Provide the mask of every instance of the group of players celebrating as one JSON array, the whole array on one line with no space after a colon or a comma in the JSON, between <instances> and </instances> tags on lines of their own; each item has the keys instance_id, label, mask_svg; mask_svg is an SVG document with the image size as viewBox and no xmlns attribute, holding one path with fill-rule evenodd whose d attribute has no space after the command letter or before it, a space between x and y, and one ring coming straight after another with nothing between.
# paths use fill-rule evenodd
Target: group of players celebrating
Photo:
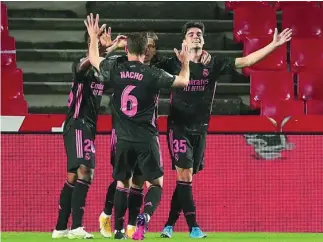
<instances>
[{"instance_id":1,"label":"group of players celebrating","mask_svg":"<svg viewBox=\"0 0 323 242\"><path fill-rule=\"evenodd\" d=\"M161 156L156 123L159 91L163 88L171 90L167 137L173 167L177 175L176 187L172 195L171 206L168 219L161 234L162 238L171 238L174 226L182 211L188 225L190 238L203 238L207 235L201 230L196 220L196 211L192 191L193 175L203 169L207 130L214 96L217 78L228 68L241 68L253 65L268 55L278 47L291 39L292 31L286 28L279 35L276 29L271 43L259 50L245 57L237 58L211 56L203 50L205 29L203 23L196 21L187 22L182 28L183 40L181 51L174 49L175 55L171 58L156 56L158 38L156 34L142 32L119 36L112 42L111 37L111 28L107 28L105 24L99 27L99 15L90 14L84 22L88 33L88 52L85 57L73 65L73 82L68 102L68 112L64 125L63 134L67 157L67 179L60 193L58 220L52 238L86 239L93 238L93 235L85 231L82 222L87 194L92 181L95 164L95 148L94 144L98 114L104 89L113 88L113 94L110 101L112 113L111 160L114 181L109 185L104 208L99 218L101 235L108 238L144 240L150 221L161 200L163 181L163 165ZM111 55L117 48L124 48L127 55L121 56ZM127 209L130 215L126 231L124 227L124 217ZM111 217L114 206L114 236L112 231ZM71 230L66 229L70 214L72 218ZM143 190L145 183L148 189L144 197ZM143 212L139 213L143 204Z\"/></svg>"}]
</instances>

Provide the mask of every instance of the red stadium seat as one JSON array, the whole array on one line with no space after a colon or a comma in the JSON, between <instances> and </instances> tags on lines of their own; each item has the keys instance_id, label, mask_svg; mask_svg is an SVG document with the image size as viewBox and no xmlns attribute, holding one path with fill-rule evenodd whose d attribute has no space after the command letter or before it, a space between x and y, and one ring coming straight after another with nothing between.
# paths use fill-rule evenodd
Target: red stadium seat
<instances>
[{"instance_id":1,"label":"red stadium seat","mask_svg":"<svg viewBox=\"0 0 323 242\"><path fill-rule=\"evenodd\" d=\"M283 100L271 99L269 100L265 100L261 102L261 115L267 116L270 117L278 116L285 117L297 115L303 115L304 113L304 103L303 101L295 100Z\"/></svg>"},{"instance_id":2,"label":"red stadium seat","mask_svg":"<svg viewBox=\"0 0 323 242\"><path fill-rule=\"evenodd\" d=\"M306 100L315 99L319 100L323 100L323 71L319 72L304 72L298 73L298 95L300 99Z\"/></svg>"},{"instance_id":3,"label":"red stadium seat","mask_svg":"<svg viewBox=\"0 0 323 242\"><path fill-rule=\"evenodd\" d=\"M16 50L15 44L15 40L14 38L9 36L5 36L1 35L1 50Z\"/></svg>"},{"instance_id":4,"label":"red stadium seat","mask_svg":"<svg viewBox=\"0 0 323 242\"><path fill-rule=\"evenodd\" d=\"M13 37L2 35L1 38L1 67L16 67L16 55L15 40Z\"/></svg>"},{"instance_id":5,"label":"red stadium seat","mask_svg":"<svg viewBox=\"0 0 323 242\"><path fill-rule=\"evenodd\" d=\"M9 69L5 68L7 69L2 69L1 76L1 115L24 115L28 113L28 107L26 101L24 100L23 89L23 84L22 69Z\"/></svg>"},{"instance_id":6,"label":"red stadium seat","mask_svg":"<svg viewBox=\"0 0 323 242\"><path fill-rule=\"evenodd\" d=\"M302 72L315 71L315 70L319 71L323 70L323 39L312 38L308 38L296 39L296 38L291 40L291 64L293 72Z\"/></svg>"},{"instance_id":7,"label":"red stadium seat","mask_svg":"<svg viewBox=\"0 0 323 242\"><path fill-rule=\"evenodd\" d=\"M293 73L287 72L281 72L253 72L250 76L250 106L255 109L260 108L261 104L260 100L261 101L268 99L272 99L274 98L278 100L289 100L294 97L293 86Z\"/></svg>"},{"instance_id":8,"label":"red stadium seat","mask_svg":"<svg viewBox=\"0 0 323 242\"><path fill-rule=\"evenodd\" d=\"M305 8L297 7L289 7L283 9L282 18L282 25L283 29L287 28L291 28L293 31L293 37L323 37L323 8L317 8L303 7Z\"/></svg>"},{"instance_id":9,"label":"red stadium seat","mask_svg":"<svg viewBox=\"0 0 323 242\"><path fill-rule=\"evenodd\" d=\"M8 21L7 8L5 4L1 2L1 35L4 36L2 35L8 36Z\"/></svg>"},{"instance_id":10,"label":"red stadium seat","mask_svg":"<svg viewBox=\"0 0 323 242\"><path fill-rule=\"evenodd\" d=\"M304 8L305 7L317 7L317 8L321 7L321 2L315 1L283 1L279 1L277 2L276 2L275 6L277 10L283 10L287 8L294 7Z\"/></svg>"},{"instance_id":11,"label":"red stadium seat","mask_svg":"<svg viewBox=\"0 0 323 242\"><path fill-rule=\"evenodd\" d=\"M265 6L259 6L254 8L238 8L234 10L234 23L233 32L235 41L242 42L246 37L251 36L257 36L261 37L266 36L272 36L276 27L276 11L273 7Z\"/></svg>"},{"instance_id":12,"label":"red stadium seat","mask_svg":"<svg viewBox=\"0 0 323 242\"><path fill-rule=\"evenodd\" d=\"M306 103L306 114L310 115L323 114L323 100L308 100Z\"/></svg>"},{"instance_id":13,"label":"red stadium seat","mask_svg":"<svg viewBox=\"0 0 323 242\"><path fill-rule=\"evenodd\" d=\"M287 45L285 44L280 47L273 52L268 56L258 63L250 67L246 68L243 69L243 74L247 76L253 71L287 71ZM244 44L243 55L246 56L251 53L265 46L271 42L272 41L272 37L247 37L244 42Z\"/></svg>"},{"instance_id":14,"label":"red stadium seat","mask_svg":"<svg viewBox=\"0 0 323 242\"><path fill-rule=\"evenodd\" d=\"M1 68L9 68L16 67L16 55L15 50L10 50L12 51L0 51L2 52L1 55Z\"/></svg>"},{"instance_id":15,"label":"red stadium seat","mask_svg":"<svg viewBox=\"0 0 323 242\"><path fill-rule=\"evenodd\" d=\"M271 2L267 1L233 1L226 1L225 3L226 9L232 10L243 7L248 8L262 6L273 6Z\"/></svg>"}]
</instances>

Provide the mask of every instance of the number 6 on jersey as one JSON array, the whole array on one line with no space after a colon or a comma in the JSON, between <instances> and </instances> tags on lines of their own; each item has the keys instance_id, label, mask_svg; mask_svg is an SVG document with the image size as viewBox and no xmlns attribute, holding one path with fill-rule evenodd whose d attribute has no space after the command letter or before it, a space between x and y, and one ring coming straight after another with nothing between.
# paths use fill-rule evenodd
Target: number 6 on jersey
<instances>
[{"instance_id":1,"label":"number 6 on jersey","mask_svg":"<svg viewBox=\"0 0 323 242\"><path fill-rule=\"evenodd\" d=\"M130 94L131 91L137 87L129 84L124 90L121 97L121 111L126 115L130 117L132 117L136 115L138 107L138 101L136 97Z\"/></svg>"}]
</instances>

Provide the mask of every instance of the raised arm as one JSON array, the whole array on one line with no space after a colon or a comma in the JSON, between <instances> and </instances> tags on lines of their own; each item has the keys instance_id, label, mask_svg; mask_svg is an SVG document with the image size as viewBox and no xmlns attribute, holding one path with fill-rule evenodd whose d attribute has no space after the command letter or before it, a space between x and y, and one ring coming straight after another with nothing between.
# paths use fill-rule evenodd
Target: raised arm
<instances>
[{"instance_id":1,"label":"raised arm","mask_svg":"<svg viewBox=\"0 0 323 242\"><path fill-rule=\"evenodd\" d=\"M287 28L283 30L279 35L276 27L272 42L266 46L244 57L238 58L236 58L235 63L235 67L238 68L242 68L251 66L255 64L264 58L280 46L291 40L292 32L292 30Z\"/></svg>"},{"instance_id":2,"label":"raised arm","mask_svg":"<svg viewBox=\"0 0 323 242\"><path fill-rule=\"evenodd\" d=\"M98 25L99 19L99 15L97 14L95 20L94 18L92 12L91 14L87 16L87 20L84 20L84 23L87 28L88 33L90 38L89 51L89 60L92 66L94 66L99 72L99 68L100 64L104 59L103 57L100 57L99 50L99 37L100 29Z\"/></svg>"},{"instance_id":3,"label":"raised arm","mask_svg":"<svg viewBox=\"0 0 323 242\"><path fill-rule=\"evenodd\" d=\"M118 49L123 48L125 48L127 44L127 36L123 35L118 35L115 40L112 41L111 32L111 27L108 27L108 32L104 31L104 33L100 36L100 40L105 57L109 56L110 55L115 51Z\"/></svg>"},{"instance_id":4,"label":"raised arm","mask_svg":"<svg viewBox=\"0 0 323 242\"><path fill-rule=\"evenodd\" d=\"M188 46L183 43L181 52L180 52L176 49L174 49L174 51L178 59L180 60L181 64L181 70L178 76L176 76L175 80L173 83L172 87L186 87L189 83L190 74L189 63L189 53Z\"/></svg>"}]
</instances>

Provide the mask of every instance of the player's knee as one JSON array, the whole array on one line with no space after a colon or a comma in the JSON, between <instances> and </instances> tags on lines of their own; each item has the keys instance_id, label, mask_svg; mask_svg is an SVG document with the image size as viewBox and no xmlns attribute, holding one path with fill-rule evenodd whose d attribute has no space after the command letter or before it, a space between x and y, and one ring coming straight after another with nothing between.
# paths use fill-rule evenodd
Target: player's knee
<instances>
[{"instance_id":1,"label":"player's knee","mask_svg":"<svg viewBox=\"0 0 323 242\"><path fill-rule=\"evenodd\" d=\"M93 180L94 172L95 171L91 168L87 167L83 165L81 165L78 169L77 173L78 179L80 179L90 182Z\"/></svg>"},{"instance_id":2,"label":"player's knee","mask_svg":"<svg viewBox=\"0 0 323 242\"><path fill-rule=\"evenodd\" d=\"M129 180L126 180L122 181L117 181L117 187L122 188L129 188L130 186L130 181Z\"/></svg>"},{"instance_id":3,"label":"player's knee","mask_svg":"<svg viewBox=\"0 0 323 242\"><path fill-rule=\"evenodd\" d=\"M143 178L138 176L134 176L132 179L132 182L131 187L137 189L142 189L144 185L144 180Z\"/></svg>"},{"instance_id":4,"label":"player's knee","mask_svg":"<svg viewBox=\"0 0 323 242\"><path fill-rule=\"evenodd\" d=\"M75 173L70 173L70 171L67 175L67 179L68 183L72 184L76 184L75 183L77 179L77 174Z\"/></svg>"},{"instance_id":5,"label":"player's knee","mask_svg":"<svg viewBox=\"0 0 323 242\"><path fill-rule=\"evenodd\" d=\"M147 180L146 186L147 184L147 188L149 188L153 186L158 186L162 188L163 186L163 177L163 176L156 179L148 181Z\"/></svg>"},{"instance_id":6,"label":"player's knee","mask_svg":"<svg viewBox=\"0 0 323 242\"><path fill-rule=\"evenodd\" d=\"M192 182L193 176L193 169L191 168L187 169L181 168L177 168L177 179L180 181L188 182Z\"/></svg>"}]
</instances>

